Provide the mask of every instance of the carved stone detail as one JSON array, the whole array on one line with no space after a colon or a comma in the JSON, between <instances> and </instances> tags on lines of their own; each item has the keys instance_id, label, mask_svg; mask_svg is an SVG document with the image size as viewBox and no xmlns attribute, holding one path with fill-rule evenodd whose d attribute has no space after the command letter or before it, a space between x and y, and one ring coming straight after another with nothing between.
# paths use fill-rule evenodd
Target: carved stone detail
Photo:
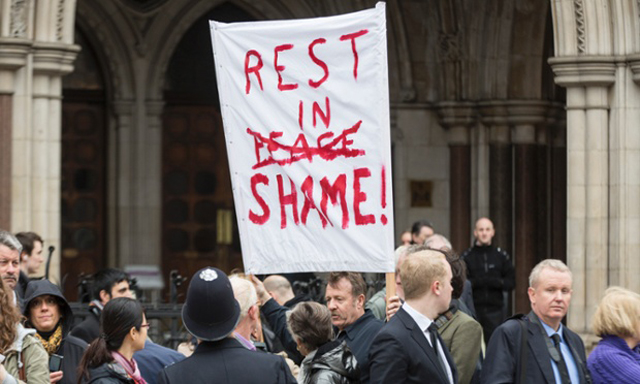
<instances>
[{"instance_id":1,"label":"carved stone detail","mask_svg":"<svg viewBox=\"0 0 640 384\"><path fill-rule=\"evenodd\" d=\"M28 0L13 0L11 3L11 12L10 37L27 37L27 18Z\"/></svg>"},{"instance_id":2,"label":"carved stone detail","mask_svg":"<svg viewBox=\"0 0 640 384\"><path fill-rule=\"evenodd\" d=\"M576 17L577 39L577 50L579 55L586 53L586 39L585 28L584 7L583 0L574 0L574 8Z\"/></svg>"},{"instance_id":3,"label":"carved stone detail","mask_svg":"<svg viewBox=\"0 0 640 384\"><path fill-rule=\"evenodd\" d=\"M65 0L59 0L58 5L56 17L56 37L57 41L63 41L64 20Z\"/></svg>"},{"instance_id":4,"label":"carved stone detail","mask_svg":"<svg viewBox=\"0 0 640 384\"><path fill-rule=\"evenodd\" d=\"M442 33L439 36L439 46L441 53L441 58L446 62L455 62L460 60L461 53L459 47L459 38L458 34Z\"/></svg>"}]
</instances>

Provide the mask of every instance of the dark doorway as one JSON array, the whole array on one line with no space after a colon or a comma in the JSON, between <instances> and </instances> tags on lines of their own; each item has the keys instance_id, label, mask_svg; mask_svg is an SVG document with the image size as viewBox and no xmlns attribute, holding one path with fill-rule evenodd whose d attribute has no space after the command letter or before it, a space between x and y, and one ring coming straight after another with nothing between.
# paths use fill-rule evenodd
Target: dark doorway
<instances>
[{"instance_id":1,"label":"dark doorway","mask_svg":"<svg viewBox=\"0 0 640 384\"><path fill-rule=\"evenodd\" d=\"M165 81L165 96L166 104L163 119L162 186L162 259L164 276L168 276L171 270L176 270L183 276L190 277L199 269L206 266L214 266L228 272L236 268L243 268L231 186L223 127L221 118L210 37L209 20L230 22L252 20L251 16L236 6L224 3L199 19L183 37L170 62Z\"/></svg>"},{"instance_id":2,"label":"dark doorway","mask_svg":"<svg viewBox=\"0 0 640 384\"><path fill-rule=\"evenodd\" d=\"M69 301L78 301L79 275L93 273L104 267L107 253L106 218L106 99L102 71L92 48L83 33L76 29L75 41L82 49L75 63L75 71L63 79L61 155L61 274L64 294Z\"/></svg>"}]
</instances>

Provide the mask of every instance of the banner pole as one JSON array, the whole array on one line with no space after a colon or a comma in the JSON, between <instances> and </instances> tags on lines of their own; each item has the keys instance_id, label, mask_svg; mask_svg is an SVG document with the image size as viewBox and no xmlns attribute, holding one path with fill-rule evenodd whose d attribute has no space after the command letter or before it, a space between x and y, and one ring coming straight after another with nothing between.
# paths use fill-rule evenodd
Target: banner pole
<instances>
[{"instance_id":1,"label":"banner pole","mask_svg":"<svg viewBox=\"0 0 640 384\"><path fill-rule=\"evenodd\" d=\"M388 302L390 298L396 295L395 273L387 273L385 274L386 278L386 302Z\"/></svg>"}]
</instances>

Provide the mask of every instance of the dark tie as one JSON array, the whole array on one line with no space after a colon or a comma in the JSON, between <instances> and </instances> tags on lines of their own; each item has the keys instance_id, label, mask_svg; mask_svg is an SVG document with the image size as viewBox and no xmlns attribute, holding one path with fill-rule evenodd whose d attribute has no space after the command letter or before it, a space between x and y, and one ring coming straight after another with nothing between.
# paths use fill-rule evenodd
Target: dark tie
<instances>
[{"instance_id":1,"label":"dark tie","mask_svg":"<svg viewBox=\"0 0 640 384\"><path fill-rule=\"evenodd\" d=\"M428 328L428 329L430 336L431 345L442 370L446 377L448 377L447 369L446 368L443 360L446 356L440 356L438 352L437 343L438 338L437 337L437 327L435 323L431 323L431 324Z\"/></svg>"},{"instance_id":2,"label":"dark tie","mask_svg":"<svg viewBox=\"0 0 640 384\"><path fill-rule=\"evenodd\" d=\"M562 384L571 384L571 382L567 367L561 350L560 343L560 335L556 333L551 336L552 340L553 339L556 350L557 349L559 356L559 361L556 361L560 375Z\"/></svg>"}]
</instances>

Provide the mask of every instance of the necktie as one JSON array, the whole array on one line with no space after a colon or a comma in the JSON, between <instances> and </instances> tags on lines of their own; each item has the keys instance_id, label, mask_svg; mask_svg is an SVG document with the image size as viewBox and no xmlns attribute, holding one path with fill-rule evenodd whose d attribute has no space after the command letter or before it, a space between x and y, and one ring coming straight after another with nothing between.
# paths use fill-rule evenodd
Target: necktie
<instances>
[{"instance_id":1,"label":"necktie","mask_svg":"<svg viewBox=\"0 0 640 384\"><path fill-rule=\"evenodd\" d=\"M431 345L442 370L446 377L448 377L448 375L446 367L443 360L446 357L440 355L438 352L437 341L438 340L437 335L437 327L435 323L432 323L428 328L428 329L430 336Z\"/></svg>"},{"instance_id":2,"label":"necktie","mask_svg":"<svg viewBox=\"0 0 640 384\"><path fill-rule=\"evenodd\" d=\"M558 352L559 356L559 361L556 360L561 379L562 384L571 384L571 382L567 367L560 347L560 338L559 334L555 333L551 337Z\"/></svg>"}]
</instances>

